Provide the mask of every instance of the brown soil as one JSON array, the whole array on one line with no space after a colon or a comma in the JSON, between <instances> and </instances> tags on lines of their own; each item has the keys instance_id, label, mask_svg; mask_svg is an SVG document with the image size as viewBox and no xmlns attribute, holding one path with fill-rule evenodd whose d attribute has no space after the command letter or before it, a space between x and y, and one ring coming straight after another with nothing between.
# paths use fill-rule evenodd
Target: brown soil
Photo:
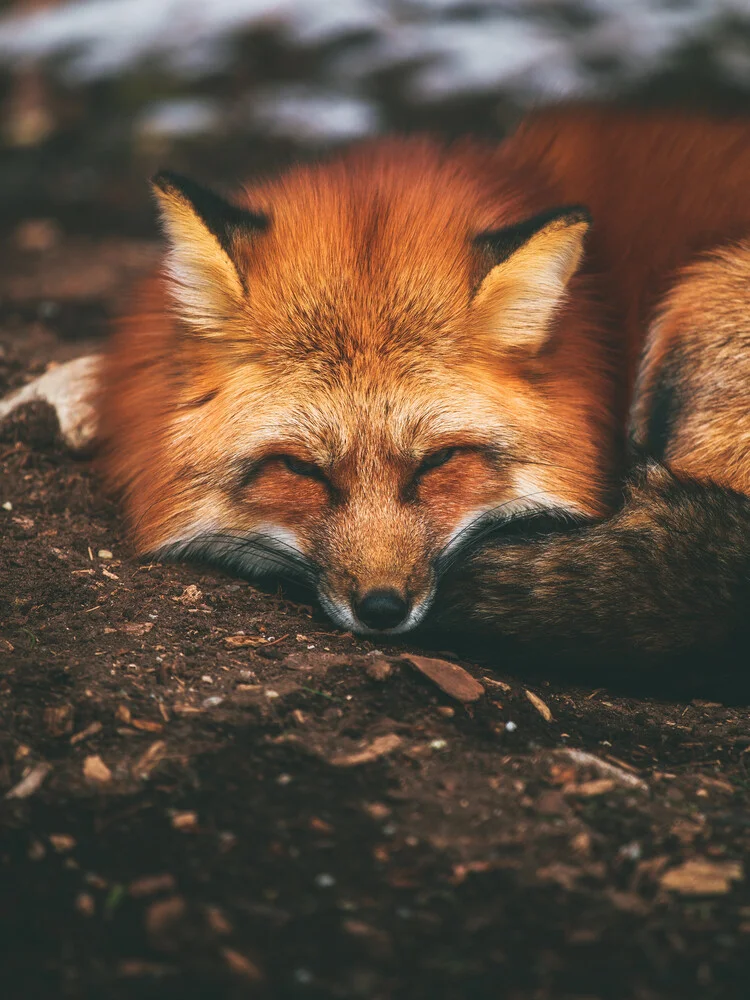
<instances>
[{"instance_id":1,"label":"brown soil","mask_svg":"<svg viewBox=\"0 0 750 1000\"><path fill-rule=\"evenodd\" d=\"M86 463L66 453L49 410L31 406L0 428L0 789L11 790L28 775L45 778L32 795L0 799L0 964L4 998L245 997L567 1000L746 997L750 962L750 889L743 877L750 841L750 718L744 705L656 694L648 677L636 680L636 693L613 689L604 663L593 686L565 680L551 656L531 679L511 655L459 660L449 637L431 654L460 663L485 686L485 695L468 707L444 694L402 658L408 647L380 647L334 630L317 610L207 569L140 564L129 548L116 513ZM153 258L153 244L46 232L17 230L2 252L0 391L22 383L50 362L88 351L103 334L106 316L134 272Z\"/></svg>"}]
</instances>

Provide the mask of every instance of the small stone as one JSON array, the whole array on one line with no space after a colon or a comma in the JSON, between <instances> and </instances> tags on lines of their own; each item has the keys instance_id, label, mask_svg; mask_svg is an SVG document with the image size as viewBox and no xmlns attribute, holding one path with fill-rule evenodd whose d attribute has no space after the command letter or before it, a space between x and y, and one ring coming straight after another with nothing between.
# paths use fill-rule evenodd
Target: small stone
<instances>
[{"instance_id":1,"label":"small stone","mask_svg":"<svg viewBox=\"0 0 750 1000\"><path fill-rule=\"evenodd\" d=\"M12 511L13 509L13 504L9 501L7 501L2 504L2 508L7 511Z\"/></svg>"},{"instance_id":2,"label":"small stone","mask_svg":"<svg viewBox=\"0 0 750 1000\"><path fill-rule=\"evenodd\" d=\"M215 696L210 696L203 700L202 707L207 708L211 708L219 706L224 701L224 697L219 695L213 695Z\"/></svg>"},{"instance_id":3,"label":"small stone","mask_svg":"<svg viewBox=\"0 0 750 1000\"><path fill-rule=\"evenodd\" d=\"M113 551L106 549L100 549L97 553L98 558L105 560L111 560L113 557Z\"/></svg>"},{"instance_id":4,"label":"small stone","mask_svg":"<svg viewBox=\"0 0 750 1000\"><path fill-rule=\"evenodd\" d=\"M505 723L505 731L512 733L517 730L517 724L511 720Z\"/></svg>"}]
</instances>

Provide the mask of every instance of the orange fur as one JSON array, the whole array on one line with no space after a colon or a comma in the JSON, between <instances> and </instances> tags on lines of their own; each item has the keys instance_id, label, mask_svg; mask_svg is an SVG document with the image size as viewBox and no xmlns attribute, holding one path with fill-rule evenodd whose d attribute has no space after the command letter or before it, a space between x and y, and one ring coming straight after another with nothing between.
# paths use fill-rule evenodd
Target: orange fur
<instances>
[{"instance_id":1,"label":"orange fur","mask_svg":"<svg viewBox=\"0 0 750 1000\"><path fill-rule=\"evenodd\" d=\"M101 406L106 479L121 492L137 550L186 552L185 543L206 535L272 539L252 569L272 568L290 552L314 566L321 600L339 624L360 627L353 609L364 593L389 589L405 596L413 611L408 628L425 612L434 589L436 566L471 517L549 508L587 517L604 515L611 503L637 358L656 302L695 253L750 232L750 140L743 124L583 111L537 115L499 148L465 142L446 150L430 140L387 140L353 150L327 164L297 168L282 178L247 188L235 203L269 219L268 230L244 237L236 227L223 242L207 231L187 200L167 186L159 193L177 280L156 276L142 291L134 313L119 325L105 368ZM576 274L586 224L574 218L545 226L505 260L491 267L472 239L571 202L588 205L594 220L580 274ZM444 448L458 449L447 463L420 472L427 457ZM296 475L283 455L316 468L315 475Z\"/></svg>"}]
</instances>

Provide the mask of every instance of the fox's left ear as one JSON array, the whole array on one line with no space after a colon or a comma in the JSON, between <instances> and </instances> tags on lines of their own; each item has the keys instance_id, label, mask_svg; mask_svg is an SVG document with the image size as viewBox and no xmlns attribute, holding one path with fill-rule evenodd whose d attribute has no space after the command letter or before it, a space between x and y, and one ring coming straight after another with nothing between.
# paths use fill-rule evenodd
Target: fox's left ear
<instances>
[{"instance_id":1,"label":"fox's left ear","mask_svg":"<svg viewBox=\"0 0 750 1000\"><path fill-rule=\"evenodd\" d=\"M241 262L243 249L252 238L267 228L268 220L265 216L248 211L231 204L215 193L178 174L164 171L157 174L151 181L159 205L162 221L170 246L167 263L172 295L178 314L188 325L203 335L220 336L228 320L236 316L245 296Z\"/></svg>"},{"instance_id":2,"label":"fox's left ear","mask_svg":"<svg viewBox=\"0 0 750 1000\"><path fill-rule=\"evenodd\" d=\"M564 300L568 284L582 261L584 239L591 222L588 211L580 206L568 206L547 212L504 229L482 233L474 241L485 274L471 303L474 314L500 348L536 353L547 343L554 315Z\"/></svg>"}]
</instances>

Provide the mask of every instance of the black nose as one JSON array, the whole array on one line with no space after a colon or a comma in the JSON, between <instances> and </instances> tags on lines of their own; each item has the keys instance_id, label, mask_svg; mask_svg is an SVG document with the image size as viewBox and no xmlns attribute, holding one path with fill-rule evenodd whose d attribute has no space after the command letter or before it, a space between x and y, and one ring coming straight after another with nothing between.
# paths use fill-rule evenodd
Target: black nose
<instances>
[{"instance_id":1,"label":"black nose","mask_svg":"<svg viewBox=\"0 0 750 1000\"><path fill-rule=\"evenodd\" d=\"M387 589L378 589L367 592L362 598L355 602L355 611L360 621L369 628L377 630L382 630L394 628L403 622L409 610L408 604L395 590Z\"/></svg>"}]
</instances>

